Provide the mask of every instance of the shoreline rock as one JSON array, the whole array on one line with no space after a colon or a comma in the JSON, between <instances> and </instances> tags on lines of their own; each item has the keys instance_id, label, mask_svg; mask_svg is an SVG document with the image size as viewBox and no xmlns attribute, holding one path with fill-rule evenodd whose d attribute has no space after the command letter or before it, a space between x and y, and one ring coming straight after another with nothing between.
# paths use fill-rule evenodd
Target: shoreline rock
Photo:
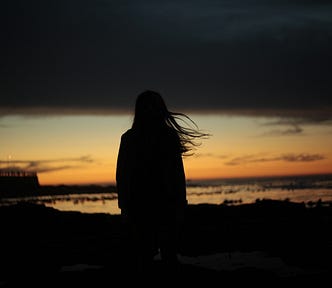
<instances>
[{"instance_id":1,"label":"shoreline rock","mask_svg":"<svg viewBox=\"0 0 332 288\"><path fill-rule=\"evenodd\" d=\"M231 255L235 253L242 255L259 252L272 259L279 258L287 265L298 267L304 271L319 271L314 275L310 274L301 275L301 279L308 278L322 278L332 271L331 259L332 255L332 238L330 231L332 220L332 206L317 206L309 208L302 204L285 201L265 200L250 204L243 204L234 206L206 204L189 205L186 214L186 219L180 252L183 257L200 257L204 255ZM105 267L91 271L85 271L84 274L97 273L102 279L108 271L119 272L126 266L129 255L125 228L121 220L121 216L101 213L91 214L76 212L60 211L43 205L27 203L19 203L15 205L0 207L0 222L2 230L0 244L4 251L0 260L0 281L9 281L13 275L28 275L33 279L37 279L38 275L47 275L51 273L55 278L62 279L61 267L81 264ZM190 273L194 270L202 275L222 275L226 277L243 274L259 277L279 277L258 269L249 273L252 267L240 267L243 269L217 271L189 264L183 266L183 274ZM72 278L76 271L67 272Z\"/></svg>"}]
</instances>

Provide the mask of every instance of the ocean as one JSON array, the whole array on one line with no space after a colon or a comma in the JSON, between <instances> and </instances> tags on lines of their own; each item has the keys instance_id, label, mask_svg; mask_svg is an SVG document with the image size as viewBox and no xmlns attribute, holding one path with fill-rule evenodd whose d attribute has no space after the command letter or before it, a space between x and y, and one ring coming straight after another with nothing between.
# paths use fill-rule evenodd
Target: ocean
<instances>
[{"instance_id":1,"label":"ocean","mask_svg":"<svg viewBox=\"0 0 332 288\"><path fill-rule=\"evenodd\" d=\"M189 204L215 204L236 205L253 203L259 200L266 200L264 199L287 201L303 203L307 206L314 206L318 204L325 205L332 205L332 175L311 175L309 176L276 177L229 179L223 179L187 181L187 198ZM121 214L117 204L117 196L115 192L103 193L99 193L73 193L66 195L54 195L40 196L20 197L0 199L0 205L5 205L25 201L37 203L63 211L76 211L84 213L98 213Z\"/></svg>"}]
</instances>

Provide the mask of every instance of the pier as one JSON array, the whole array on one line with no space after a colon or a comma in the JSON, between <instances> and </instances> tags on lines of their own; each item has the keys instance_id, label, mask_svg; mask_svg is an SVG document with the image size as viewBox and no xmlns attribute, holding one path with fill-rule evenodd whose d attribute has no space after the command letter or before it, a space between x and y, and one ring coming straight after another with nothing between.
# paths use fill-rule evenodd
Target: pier
<instances>
[{"instance_id":1,"label":"pier","mask_svg":"<svg viewBox=\"0 0 332 288\"><path fill-rule=\"evenodd\" d=\"M2 170L0 173L0 197L16 197L24 194L24 195L36 193L38 188L40 187L38 177L36 172L25 171L21 170Z\"/></svg>"}]
</instances>

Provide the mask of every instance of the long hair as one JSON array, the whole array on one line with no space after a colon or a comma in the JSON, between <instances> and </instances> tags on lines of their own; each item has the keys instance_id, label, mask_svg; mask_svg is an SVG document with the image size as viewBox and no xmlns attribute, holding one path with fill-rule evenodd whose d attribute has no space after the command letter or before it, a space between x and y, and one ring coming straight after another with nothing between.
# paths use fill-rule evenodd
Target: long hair
<instances>
[{"instance_id":1,"label":"long hair","mask_svg":"<svg viewBox=\"0 0 332 288\"><path fill-rule=\"evenodd\" d=\"M132 128L139 130L154 129L165 126L165 125L173 130L179 136L181 154L185 156L192 155L194 148L202 143L196 141L200 138L205 138L211 135L210 134L201 132L196 124L190 117L183 113L169 111L162 96L158 92L147 90L138 95L135 104L135 113Z\"/></svg>"}]
</instances>

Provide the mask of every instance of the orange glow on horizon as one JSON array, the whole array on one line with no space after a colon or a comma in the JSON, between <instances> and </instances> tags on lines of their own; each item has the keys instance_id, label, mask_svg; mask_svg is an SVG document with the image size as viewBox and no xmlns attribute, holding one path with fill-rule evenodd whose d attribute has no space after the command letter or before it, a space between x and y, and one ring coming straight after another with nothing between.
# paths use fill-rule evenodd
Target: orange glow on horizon
<instances>
[{"instance_id":1,"label":"orange glow on horizon","mask_svg":"<svg viewBox=\"0 0 332 288\"><path fill-rule=\"evenodd\" d=\"M288 134L292 127L278 124L274 126L264 124L273 122L274 119L254 117L229 117L217 115L190 115L202 130L211 133L211 138L202 140L202 145L198 147L194 156L184 158L185 171L187 180L280 176L286 175L332 174L332 133L330 125L302 125L301 133ZM16 167L38 172L39 181L41 185L51 185L114 184L117 155L121 136L131 125L132 116L75 116L38 118L4 117L0 119L0 124L1 169Z\"/></svg>"},{"instance_id":2,"label":"orange glow on horizon","mask_svg":"<svg viewBox=\"0 0 332 288\"><path fill-rule=\"evenodd\" d=\"M188 164L184 159L186 178L188 180L207 180L216 179L239 178L264 177L285 176L315 175L316 174L332 174L331 164L320 165L311 163L289 163L286 165L283 163L271 163L268 165L248 165L230 166L221 164L217 167L206 161L196 159L192 159ZM96 167L88 169L82 170L61 171L48 173L41 173L38 175L39 181L41 185L88 185L92 184L101 185L115 184L115 166L114 166L100 168Z\"/></svg>"}]
</instances>

